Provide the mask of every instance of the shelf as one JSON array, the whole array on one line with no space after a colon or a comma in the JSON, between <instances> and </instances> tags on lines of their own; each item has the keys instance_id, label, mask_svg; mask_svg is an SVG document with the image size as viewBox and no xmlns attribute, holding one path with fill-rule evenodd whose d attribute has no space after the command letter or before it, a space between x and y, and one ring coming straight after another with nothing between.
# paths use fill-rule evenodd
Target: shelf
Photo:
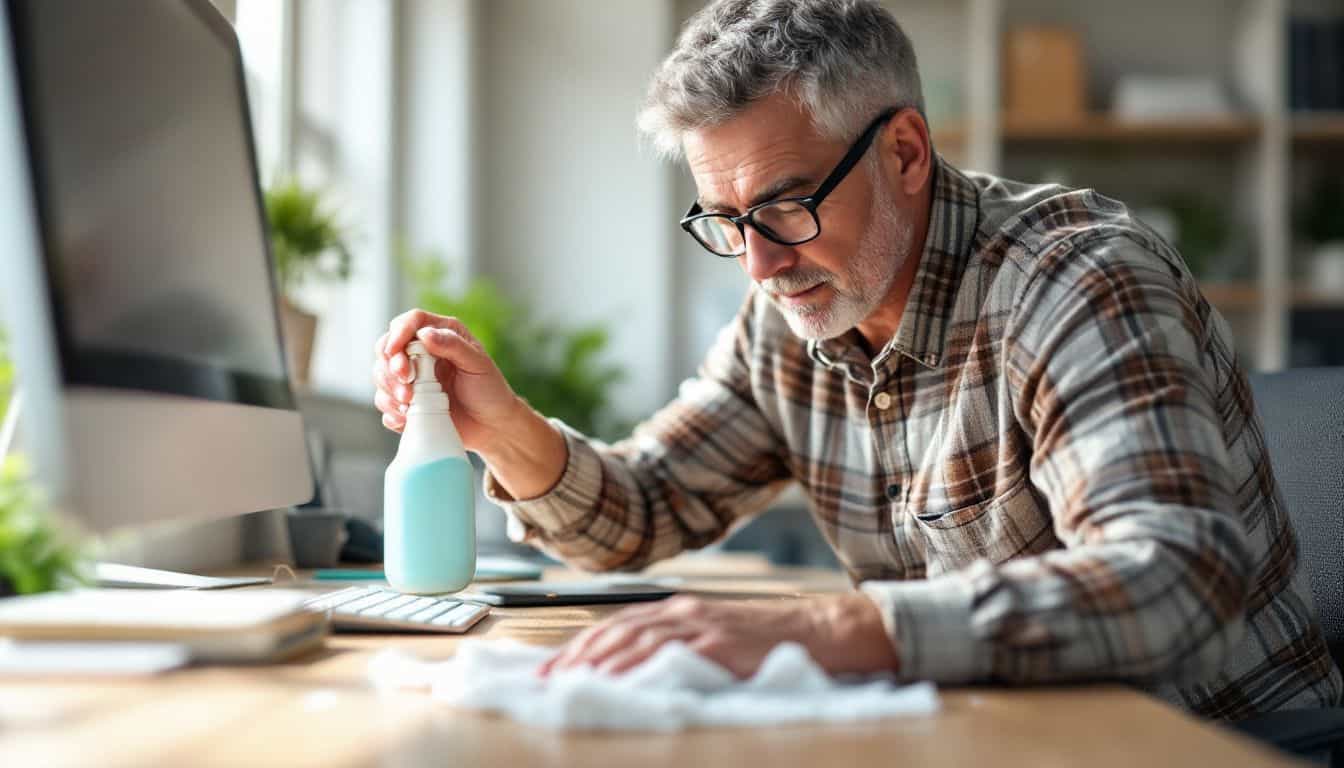
<instances>
[{"instance_id":1,"label":"shelf","mask_svg":"<svg viewBox=\"0 0 1344 768\"><path fill-rule=\"evenodd\" d=\"M1208 301L1220 310L1229 311L1254 311L1260 309L1263 293L1257 284L1249 282L1202 283L1200 290ZM1302 284L1293 287L1290 303L1293 308L1310 309L1327 309L1336 308L1344 310L1344 294L1322 292Z\"/></svg>"},{"instance_id":2,"label":"shelf","mask_svg":"<svg viewBox=\"0 0 1344 768\"><path fill-rule=\"evenodd\" d=\"M1259 120L1246 117L1168 120L1126 120L1104 115L1094 115L1064 122L1005 117L1002 129L1005 141L1061 141L1126 143L1131 142L1212 142L1229 143L1251 141L1261 133Z\"/></svg>"},{"instance_id":3,"label":"shelf","mask_svg":"<svg viewBox=\"0 0 1344 768\"><path fill-rule=\"evenodd\" d=\"M1157 120L1130 120L1099 114L1063 121L1004 116L1000 128L1003 142L1133 143L1240 143L1255 140L1261 133L1261 122L1254 117L1239 117ZM966 141L966 131L963 125L951 124L932 132L935 144L942 146L959 146Z\"/></svg>"},{"instance_id":4,"label":"shelf","mask_svg":"<svg viewBox=\"0 0 1344 768\"><path fill-rule=\"evenodd\" d=\"M1294 115L1291 119L1291 133L1294 141L1306 143L1317 143L1338 142L1344 145L1344 113L1338 112L1326 112L1322 113L1301 113Z\"/></svg>"},{"instance_id":5,"label":"shelf","mask_svg":"<svg viewBox=\"0 0 1344 768\"><path fill-rule=\"evenodd\" d=\"M1344 295L1324 292L1300 285L1294 291L1292 299L1292 307L1302 309L1344 309Z\"/></svg>"},{"instance_id":6,"label":"shelf","mask_svg":"<svg viewBox=\"0 0 1344 768\"><path fill-rule=\"evenodd\" d=\"M1200 285L1200 291L1208 301L1220 310L1255 310L1259 308L1262 292L1255 283L1209 283Z\"/></svg>"}]
</instances>

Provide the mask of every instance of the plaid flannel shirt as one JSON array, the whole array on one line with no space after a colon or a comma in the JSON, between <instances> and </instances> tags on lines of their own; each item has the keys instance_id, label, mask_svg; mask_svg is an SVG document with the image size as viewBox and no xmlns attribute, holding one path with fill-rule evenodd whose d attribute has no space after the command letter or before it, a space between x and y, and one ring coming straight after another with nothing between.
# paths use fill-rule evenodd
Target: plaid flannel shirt
<instances>
[{"instance_id":1,"label":"plaid flannel shirt","mask_svg":"<svg viewBox=\"0 0 1344 768\"><path fill-rule=\"evenodd\" d=\"M1179 255L1117 202L1090 191L1026 185L958 170L938 160L928 237L897 334L875 357L866 354L855 332L812 343L792 335L779 311L755 289L676 399L619 443L607 446L564 427L569 459L558 485L540 498L514 502L487 476L487 493L508 510L512 534L587 570L633 569L722 538L736 521L761 511L790 480L802 484L817 524L855 584L879 605L906 678L946 682L1126 680L1199 714L1223 718L1338 702L1342 682L1324 643L1288 516L1268 461L1253 402L1226 323L1202 296Z\"/></svg>"}]
</instances>

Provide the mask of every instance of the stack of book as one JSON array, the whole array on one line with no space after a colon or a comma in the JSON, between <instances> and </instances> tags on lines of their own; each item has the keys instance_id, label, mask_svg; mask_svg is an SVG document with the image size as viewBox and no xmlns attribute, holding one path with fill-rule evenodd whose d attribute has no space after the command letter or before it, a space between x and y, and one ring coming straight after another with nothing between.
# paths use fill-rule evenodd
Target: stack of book
<instances>
[{"instance_id":1,"label":"stack of book","mask_svg":"<svg viewBox=\"0 0 1344 768\"><path fill-rule=\"evenodd\" d=\"M304 607L311 594L300 591L263 588L228 591L83 589L0 600L0 642L57 643L65 653L76 647L71 644L88 644L93 653L116 654L109 644L128 643L138 650L175 651L185 662L263 662L284 660L321 647L328 630L328 615Z\"/></svg>"},{"instance_id":2,"label":"stack of book","mask_svg":"<svg viewBox=\"0 0 1344 768\"><path fill-rule=\"evenodd\" d=\"M1296 18L1289 21L1289 108L1295 111L1313 111L1344 110L1344 18Z\"/></svg>"}]
</instances>

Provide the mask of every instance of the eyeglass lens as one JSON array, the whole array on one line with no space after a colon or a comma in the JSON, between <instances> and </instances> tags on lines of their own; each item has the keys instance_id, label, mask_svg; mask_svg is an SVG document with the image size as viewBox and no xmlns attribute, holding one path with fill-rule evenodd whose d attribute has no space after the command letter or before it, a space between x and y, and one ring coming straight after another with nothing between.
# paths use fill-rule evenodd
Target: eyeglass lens
<instances>
[{"instance_id":1,"label":"eyeglass lens","mask_svg":"<svg viewBox=\"0 0 1344 768\"><path fill-rule=\"evenodd\" d=\"M818 222L810 210L799 202L786 200L761 206L752 212L751 223L766 237L780 244L789 245L805 242L818 234ZM710 216L694 220L691 225L699 239L718 255L737 255L745 251L743 233L728 216Z\"/></svg>"}]
</instances>

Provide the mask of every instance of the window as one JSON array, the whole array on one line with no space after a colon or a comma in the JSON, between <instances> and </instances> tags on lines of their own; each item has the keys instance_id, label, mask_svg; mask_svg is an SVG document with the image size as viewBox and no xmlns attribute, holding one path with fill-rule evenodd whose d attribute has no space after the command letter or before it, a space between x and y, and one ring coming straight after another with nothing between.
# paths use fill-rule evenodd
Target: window
<instances>
[{"instance_id":1,"label":"window","mask_svg":"<svg viewBox=\"0 0 1344 768\"><path fill-rule=\"evenodd\" d=\"M288 135L289 116L287 106L290 90L287 73L293 71L290 62L294 52L291 48L292 3L288 0L238 0L235 27L242 51L259 169L263 186L268 185L286 172L291 152Z\"/></svg>"}]
</instances>

